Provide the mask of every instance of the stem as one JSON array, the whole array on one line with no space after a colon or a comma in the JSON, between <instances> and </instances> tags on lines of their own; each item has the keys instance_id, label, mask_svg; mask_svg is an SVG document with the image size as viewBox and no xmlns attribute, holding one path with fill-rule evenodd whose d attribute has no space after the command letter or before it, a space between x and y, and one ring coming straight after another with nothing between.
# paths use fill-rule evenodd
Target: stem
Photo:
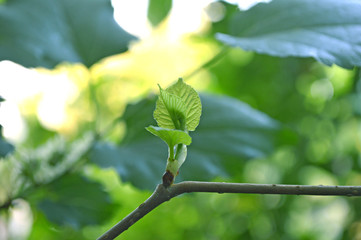
<instances>
[{"instance_id":1,"label":"stem","mask_svg":"<svg viewBox=\"0 0 361 240\"><path fill-rule=\"evenodd\" d=\"M209 60L199 67L192 72L184 76L183 79L188 79L192 77L198 73L203 69L207 68L211 66L217 62L225 56L228 52L230 48L228 46L224 46L218 53Z\"/></svg>"},{"instance_id":2,"label":"stem","mask_svg":"<svg viewBox=\"0 0 361 240\"><path fill-rule=\"evenodd\" d=\"M176 152L174 157L177 161L178 159L184 144L178 144L176 150Z\"/></svg>"},{"instance_id":3,"label":"stem","mask_svg":"<svg viewBox=\"0 0 361 240\"><path fill-rule=\"evenodd\" d=\"M186 181L172 185L167 188L160 184L157 187L151 196L141 205L104 234L97 239L102 240L114 239L143 217L148 213L164 202L184 193L201 192L224 193L238 193L261 194L275 194L298 195L336 196L361 196L361 186L325 186L321 185L317 186L303 185L292 185L270 184L259 184L237 183L209 182Z\"/></svg>"}]
</instances>

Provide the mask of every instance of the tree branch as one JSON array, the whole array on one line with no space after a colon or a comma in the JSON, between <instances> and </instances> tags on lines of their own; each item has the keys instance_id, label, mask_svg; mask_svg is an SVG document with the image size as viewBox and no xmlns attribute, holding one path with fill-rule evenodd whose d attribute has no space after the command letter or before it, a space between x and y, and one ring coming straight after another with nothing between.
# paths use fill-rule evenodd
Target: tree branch
<instances>
[{"instance_id":1,"label":"tree branch","mask_svg":"<svg viewBox=\"0 0 361 240\"><path fill-rule=\"evenodd\" d=\"M141 205L104 234L97 239L100 240L105 240L114 239L140 219L155 208L164 202L184 193L199 192L228 193L268 194L304 195L331 196L361 196L361 186L325 186L321 185L317 186L303 185L292 185L270 184L259 184L237 183L208 182L185 181L173 185L167 188L160 184L157 187L151 196Z\"/></svg>"}]
</instances>

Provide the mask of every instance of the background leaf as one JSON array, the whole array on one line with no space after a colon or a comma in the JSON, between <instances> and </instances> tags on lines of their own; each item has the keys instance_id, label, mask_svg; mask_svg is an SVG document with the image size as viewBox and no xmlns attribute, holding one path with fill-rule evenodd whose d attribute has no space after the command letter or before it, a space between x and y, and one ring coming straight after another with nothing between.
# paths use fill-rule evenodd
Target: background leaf
<instances>
[{"instance_id":1,"label":"background leaf","mask_svg":"<svg viewBox=\"0 0 361 240\"><path fill-rule=\"evenodd\" d=\"M230 25L230 31L226 34L220 33L216 35L217 39L231 46L237 46L247 50L279 57L293 56L302 57L312 57L324 64L329 65L336 64L345 68L351 68L354 66L361 66L361 2L350 0L341 1L335 0L321 0L317 1L307 0L273 0L272 2L259 4L247 11L236 14Z\"/></svg>"},{"instance_id":2,"label":"background leaf","mask_svg":"<svg viewBox=\"0 0 361 240\"><path fill-rule=\"evenodd\" d=\"M82 62L88 67L106 56L112 55L126 51L128 47L129 41L136 39L118 26L113 17L110 1L106 0L79 0L75 1L69 0L29 0L25 1L17 0L11 0L0 6L0 60L10 60L18 63L26 67L33 67L40 66L51 68L63 61L76 62Z\"/></svg>"},{"instance_id":3,"label":"background leaf","mask_svg":"<svg viewBox=\"0 0 361 240\"><path fill-rule=\"evenodd\" d=\"M75 228L79 228L84 226L98 224L107 219L111 213L112 208L114 207L111 203L109 196L102 190L102 186L98 183L89 180L78 175L69 175L58 180L47 186L46 192L47 198L45 198L38 203L39 209L44 212L48 219L60 225L66 225Z\"/></svg>"},{"instance_id":4,"label":"background leaf","mask_svg":"<svg viewBox=\"0 0 361 240\"><path fill-rule=\"evenodd\" d=\"M207 95L201 95L203 106L203 117L197 130L192 135L193 140L192 144L188 149L188 159L182 168L177 179L200 180L210 180L217 176L226 176L233 171L241 170L242 164L242 159L252 158L265 156L273 150L273 138L279 127L278 123L264 114L237 100L227 97ZM98 142L94 148L90 156L91 161L102 167L114 167L124 181L128 181L138 187L152 189L159 183L166 164L167 154L167 149L160 139L156 139L144 131L139 133L138 124L133 124L143 115L142 124L151 125L154 121L149 114L147 118L143 112L151 112L154 100L142 100L137 104L128 106L124 118L127 125L127 135L134 136L130 138L126 137L122 144L118 146L110 143ZM132 133L134 130L137 134Z\"/></svg>"},{"instance_id":5,"label":"background leaf","mask_svg":"<svg viewBox=\"0 0 361 240\"><path fill-rule=\"evenodd\" d=\"M15 148L14 147L14 146L6 141L5 140L3 137L2 132L2 127L0 124L0 159L7 156L9 154L13 152Z\"/></svg>"},{"instance_id":6,"label":"background leaf","mask_svg":"<svg viewBox=\"0 0 361 240\"><path fill-rule=\"evenodd\" d=\"M163 19L167 16L170 11L172 7L172 0L149 0L148 13L148 18L152 25L155 26L162 22Z\"/></svg>"}]
</instances>

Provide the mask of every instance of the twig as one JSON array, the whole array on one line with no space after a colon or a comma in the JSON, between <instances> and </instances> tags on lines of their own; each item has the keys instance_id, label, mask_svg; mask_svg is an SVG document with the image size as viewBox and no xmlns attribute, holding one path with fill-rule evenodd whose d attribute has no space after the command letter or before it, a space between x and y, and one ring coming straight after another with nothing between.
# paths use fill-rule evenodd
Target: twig
<instances>
[{"instance_id":1,"label":"twig","mask_svg":"<svg viewBox=\"0 0 361 240\"><path fill-rule=\"evenodd\" d=\"M218 182L207 182L185 181L166 188L161 184L159 184L151 196L141 205L104 234L97 239L100 240L107 240L114 239L140 219L155 208L164 202L184 193L199 192L228 193L238 193L261 194L275 194L298 195L337 196L361 196L361 186L325 186L321 185L317 186L303 185L291 185L269 184L228 183Z\"/></svg>"},{"instance_id":2,"label":"twig","mask_svg":"<svg viewBox=\"0 0 361 240\"><path fill-rule=\"evenodd\" d=\"M190 73L184 76L183 79L187 80L188 79L192 77L198 73L203 69L205 69L211 66L217 62L221 59L227 54L230 49L228 46L224 46L218 53L209 60L196 69Z\"/></svg>"}]
</instances>

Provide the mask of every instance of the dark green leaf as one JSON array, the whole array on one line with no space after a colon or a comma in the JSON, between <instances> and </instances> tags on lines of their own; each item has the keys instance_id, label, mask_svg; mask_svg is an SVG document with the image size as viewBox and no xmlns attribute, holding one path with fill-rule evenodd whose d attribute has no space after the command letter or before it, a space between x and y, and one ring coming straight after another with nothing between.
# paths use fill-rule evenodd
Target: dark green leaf
<instances>
[{"instance_id":1,"label":"dark green leaf","mask_svg":"<svg viewBox=\"0 0 361 240\"><path fill-rule=\"evenodd\" d=\"M171 9L172 5L172 0L149 0L148 13L148 18L151 23L153 26L157 26L168 14Z\"/></svg>"},{"instance_id":2,"label":"dark green leaf","mask_svg":"<svg viewBox=\"0 0 361 240\"><path fill-rule=\"evenodd\" d=\"M51 184L47 188L47 198L42 200L38 204L39 209L44 212L48 219L53 222L60 225L66 225L78 229L84 226L99 224L103 221L109 218L113 206L108 195L102 190L102 186L98 183L89 180L77 175L68 175Z\"/></svg>"},{"instance_id":3,"label":"dark green leaf","mask_svg":"<svg viewBox=\"0 0 361 240\"><path fill-rule=\"evenodd\" d=\"M216 35L217 39L229 45L240 47L247 50L279 57L293 56L302 57L312 57L324 64L329 65L336 64L345 68L351 68L354 66L361 66L361 1L347 0L342 1L336 0L321 0L317 1L309 0L274 0L270 3L265 3L259 4L247 11L236 14L231 24L230 32L226 34L220 33Z\"/></svg>"},{"instance_id":4,"label":"dark green leaf","mask_svg":"<svg viewBox=\"0 0 361 240\"><path fill-rule=\"evenodd\" d=\"M135 38L120 28L114 20L110 0L104 0L29 0L24 1L18 0L11 0L0 6L0 60L10 60L28 67L32 67L41 66L51 68L63 61L76 62L82 62L88 67L106 56L112 55L126 51L129 42Z\"/></svg>"},{"instance_id":5,"label":"dark green leaf","mask_svg":"<svg viewBox=\"0 0 361 240\"><path fill-rule=\"evenodd\" d=\"M0 158L6 157L6 156L14 151L14 146L6 141L4 139L2 133L2 127L0 124Z\"/></svg>"},{"instance_id":6,"label":"dark green leaf","mask_svg":"<svg viewBox=\"0 0 361 240\"><path fill-rule=\"evenodd\" d=\"M237 100L226 97L206 95L201 95L203 107L203 116L196 132L192 134L193 143L188 149L188 157L180 172L179 179L198 180L208 180L221 175L225 176L234 171L240 171L242 164L242 159L261 157L273 151L273 139L279 128L278 123L273 120L266 115ZM159 139L155 139L145 131L139 132L138 126L133 124L140 119L146 125L152 124L153 120L151 115L146 116L142 113L150 112L155 101L145 100L135 105L129 106L125 112L127 128L127 134L134 136L119 146L108 143L100 142L95 146L91 154L91 161L102 167L114 167L124 181L128 181L140 188L154 189L155 185L161 181L161 177L164 171L167 157L167 148ZM128 114L129 110L133 114Z\"/></svg>"}]
</instances>

